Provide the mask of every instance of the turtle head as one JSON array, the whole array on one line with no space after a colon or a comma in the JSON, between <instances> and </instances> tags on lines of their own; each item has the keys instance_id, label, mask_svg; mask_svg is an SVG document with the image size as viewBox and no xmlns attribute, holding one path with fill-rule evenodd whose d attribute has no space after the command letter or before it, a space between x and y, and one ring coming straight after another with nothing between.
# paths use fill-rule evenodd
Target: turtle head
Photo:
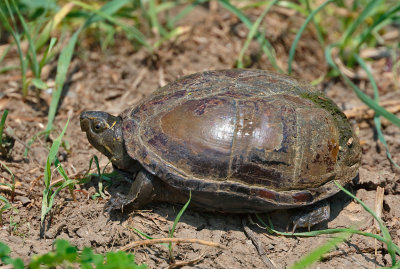
<instances>
[{"instance_id":1,"label":"turtle head","mask_svg":"<svg viewBox=\"0 0 400 269\"><path fill-rule=\"evenodd\" d=\"M130 171L134 168L135 162L128 154L125 147L122 132L122 119L102 111L85 111L80 116L80 120L81 130L85 132L90 143L98 150L109 158L111 162L121 170Z\"/></svg>"}]
</instances>

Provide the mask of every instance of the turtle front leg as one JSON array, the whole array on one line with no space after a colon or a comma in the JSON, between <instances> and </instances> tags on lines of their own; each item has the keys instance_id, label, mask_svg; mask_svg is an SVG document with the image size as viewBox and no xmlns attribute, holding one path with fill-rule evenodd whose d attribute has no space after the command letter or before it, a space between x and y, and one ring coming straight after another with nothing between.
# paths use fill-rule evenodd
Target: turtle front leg
<instances>
[{"instance_id":1,"label":"turtle front leg","mask_svg":"<svg viewBox=\"0 0 400 269\"><path fill-rule=\"evenodd\" d=\"M312 207L311 211L301 214L298 215L293 218L293 226L292 233L294 233L297 227L305 228L307 227L309 232L311 227L315 225L323 222L329 220L330 216L330 204L326 202L322 202Z\"/></svg>"},{"instance_id":2,"label":"turtle front leg","mask_svg":"<svg viewBox=\"0 0 400 269\"><path fill-rule=\"evenodd\" d=\"M109 211L114 209L118 210L122 210L127 207L134 209L138 209L151 202L155 198L156 194L154 190L154 181L159 180L154 176L146 171L147 170L141 169L137 174L133 181L127 194L117 193L114 194L109 201L106 206Z\"/></svg>"},{"instance_id":3,"label":"turtle front leg","mask_svg":"<svg viewBox=\"0 0 400 269\"><path fill-rule=\"evenodd\" d=\"M130 184L128 193L126 194L119 192L114 193L106 206L108 211L115 210L122 210L126 207L130 209L139 209L153 201L160 201L172 203L185 203L189 198L178 190L167 184L157 177L151 174L144 169L140 169L132 183L126 183Z\"/></svg>"}]
</instances>

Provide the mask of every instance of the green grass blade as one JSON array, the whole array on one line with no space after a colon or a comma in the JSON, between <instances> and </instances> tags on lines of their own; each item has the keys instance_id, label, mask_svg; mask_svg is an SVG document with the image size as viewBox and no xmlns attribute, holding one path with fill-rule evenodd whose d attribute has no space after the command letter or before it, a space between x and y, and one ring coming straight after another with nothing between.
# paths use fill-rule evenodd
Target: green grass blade
<instances>
[{"instance_id":1,"label":"green grass blade","mask_svg":"<svg viewBox=\"0 0 400 269\"><path fill-rule=\"evenodd\" d=\"M46 167L44 177L45 188L48 189L50 189L51 179L51 166L54 161L55 161L56 155L58 152L59 148L61 144L62 137L63 137L68 125L69 121L68 119L67 122L61 134L54 140L49 152L46 164Z\"/></svg>"},{"instance_id":2,"label":"green grass blade","mask_svg":"<svg viewBox=\"0 0 400 269\"><path fill-rule=\"evenodd\" d=\"M323 48L324 46L325 48L325 43L322 32L322 28L321 27L315 19L315 16L312 18L314 26L317 32L317 36L318 40ZM306 0L305 2L307 9L308 13L312 12L311 6L310 5L309 0Z\"/></svg>"},{"instance_id":3,"label":"green grass blade","mask_svg":"<svg viewBox=\"0 0 400 269\"><path fill-rule=\"evenodd\" d=\"M256 37L263 50L263 51L267 56L269 60L272 65L277 71L281 73L285 73L278 65L276 61L276 59L274 55L274 50L272 46L269 42L264 36L259 33L257 33ZM227 0L219 0L219 3L225 8L229 11L236 15L245 25L249 30L252 26L252 22L243 14L243 12L234 6Z\"/></svg>"},{"instance_id":4,"label":"green grass blade","mask_svg":"<svg viewBox=\"0 0 400 269\"><path fill-rule=\"evenodd\" d=\"M244 45L241 50L238 57L238 65L237 63L238 68L243 68L243 57L249 46L254 37L257 33L260 25L265 16L272 7L272 6L276 4L279 0L274 0L269 3L263 11L262 13L257 19L250 29L250 30Z\"/></svg>"},{"instance_id":5,"label":"green grass blade","mask_svg":"<svg viewBox=\"0 0 400 269\"><path fill-rule=\"evenodd\" d=\"M51 130L47 131L41 131L35 134L27 143L27 146L29 146L25 148L24 155L25 159L27 157L31 146L36 140L39 136L46 134L44 135L48 136Z\"/></svg>"},{"instance_id":6,"label":"green grass blade","mask_svg":"<svg viewBox=\"0 0 400 269\"><path fill-rule=\"evenodd\" d=\"M261 218L257 213L256 216L259 221L265 227L270 234L275 234L285 236L294 237L292 236L299 237L313 237L321 235L333 234L342 233L348 233L371 237L376 239L384 243L386 239L384 237L374 234L366 232L363 232L359 230L351 228L338 228L319 230L307 232L281 232L277 230L276 230L272 227L272 223L268 226Z\"/></svg>"},{"instance_id":7,"label":"green grass blade","mask_svg":"<svg viewBox=\"0 0 400 269\"><path fill-rule=\"evenodd\" d=\"M103 171L101 171L99 163L98 158L95 154L93 157L93 158L95 162L97 168L99 180L98 184L98 188L100 196L104 199L106 196L103 191L103 181L104 175L103 177L106 168L110 162L110 160L107 164L103 169Z\"/></svg>"},{"instance_id":8,"label":"green grass blade","mask_svg":"<svg viewBox=\"0 0 400 269\"><path fill-rule=\"evenodd\" d=\"M303 32L308 24L320 10L321 10L328 4L334 1L335 0L327 0L317 8L310 13L303 24L298 31L290 49L289 53L288 64L288 74L291 74L292 72L292 63L294 58L295 50Z\"/></svg>"},{"instance_id":9,"label":"green grass blade","mask_svg":"<svg viewBox=\"0 0 400 269\"><path fill-rule=\"evenodd\" d=\"M147 239L151 239L149 240L155 239L149 235L148 235L145 233L135 228L132 229L138 234L142 236Z\"/></svg>"},{"instance_id":10,"label":"green grass blade","mask_svg":"<svg viewBox=\"0 0 400 269\"><path fill-rule=\"evenodd\" d=\"M17 29L18 29L15 17L14 18L14 13L13 13L10 5L9 0L5 0L6 8L7 6L8 13L10 16L11 22L13 26L14 29ZM14 0L10 0L12 1ZM16 31L18 30L15 30Z\"/></svg>"},{"instance_id":11,"label":"green grass blade","mask_svg":"<svg viewBox=\"0 0 400 269\"><path fill-rule=\"evenodd\" d=\"M8 199L1 195L0 196L0 201L4 203L4 204L0 209L0 215L5 211L11 208L12 208L12 206L8 200Z\"/></svg>"},{"instance_id":12,"label":"green grass blade","mask_svg":"<svg viewBox=\"0 0 400 269\"><path fill-rule=\"evenodd\" d=\"M40 70L40 73L42 69L45 64L47 63L48 57L52 50L57 40L57 38L53 37L52 37L50 41L50 43L43 56L41 61L40 62L39 66Z\"/></svg>"},{"instance_id":13,"label":"green grass blade","mask_svg":"<svg viewBox=\"0 0 400 269\"><path fill-rule=\"evenodd\" d=\"M191 200L191 191L189 194L189 198L188 200L179 212L174 222L169 234L169 237L172 238L175 231L176 226L180 219L183 214L189 205Z\"/></svg>"},{"instance_id":14,"label":"green grass blade","mask_svg":"<svg viewBox=\"0 0 400 269\"><path fill-rule=\"evenodd\" d=\"M396 167L400 169L400 166L396 163L394 161L391 156L390 151L385 138L382 132L381 127L380 115L375 115L374 118L375 127L376 129L378 138L384 146L385 148L387 157L392 164ZM356 54L355 57L357 61L367 74L368 77L373 89L374 93L374 101L379 104L379 92L374 78L372 74L364 61L360 56Z\"/></svg>"},{"instance_id":15,"label":"green grass blade","mask_svg":"<svg viewBox=\"0 0 400 269\"><path fill-rule=\"evenodd\" d=\"M57 154L62 141L62 139L67 129L69 123L69 119L68 119L60 135L54 140L49 152L48 158L51 164L55 161L56 157Z\"/></svg>"},{"instance_id":16,"label":"green grass blade","mask_svg":"<svg viewBox=\"0 0 400 269\"><path fill-rule=\"evenodd\" d=\"M174 1L172 2L158 2L155 8L155 10L156 14L167 11L173 8L178 6L179 3Z\"/></svg>"},{"instance_id":17,"label":"green grass blade","mask_svg":"<svg viewBox=\"0 0 400 269\"><path fill-rule=\"evenodd\" d=\"M20 69L20 66L13 65L9 65L11 66L8 66L0 68L0 74L8 72L8 71Z\"/></svg>"},{"instance_id":18,"label":"green grass blade","mask_svg":"<svg viewBox=\"0 0 400 269\"><path fill-rule=\"evenodd\" d=\"M6 55L7 55L10 50L12 45L11 44L7 46L7 47L0 56L0 65L1 63L4 59Z\"/></svg>"},{"instance_id":19,"label":"green grass blade","mask_svg":"<svg viewBox=\"0 0 400 269\"><path fill-rule=\"evenodd\" d=\"M358 36L357 35L355 49L357 52L358 50L365 41L371 34L377 28L381 25L385 23L385 22L393 17L398 16L398 12L400 11L400 4L399 4L395 6L386 11L385 13L381 15L367 28Z\"/></svg>"},{"instance_id":20,"label":"green grass blade","mask_svg":"<svg viewBox=\"0 0 400 269\"><path fill-rule=\"evenodd\" d=\"M33 73L36 78L40 78L39 67L39 63L37 59L35 44L31 37L29 28L20 12L20 11L17 5L14 0L12 0L13 5L19 19L24 31L24 33L28 41L28 47L29 53L31 60L30 62Z\"/></svg>"},{"instance_id":21,"label":"green grass blade","mask_svg":"<svg viewBox=\"0 0 400 269\"><path fill-rule=\"evenodd\" d=\"M9 110L5 109L2 115L2 117L0 123L0 147L1 147L3 143L2 140L3 136L3 132L5 124L6 119L8 115L8 111Z\"/></svg>"},{"instance_id":22,"label":"green grass blade","mask_svg":"<svg viewBox=\"0 0 400 269\"><path fill-rule=\"evenodd\" d=\"M41 215L41 223L43 228L44 221L47 214L48 213L47 210L49 207L49 202L51 194L51 189L46 188L43 190L42 197ZM51 175L51 171L47 171L44 173L50 173Z\"/></svg>"},{"instance_id":23,"label":"green grass blade","mask_svg":"<svg viewBox=\"0 0 400 269\"><path fill-rule=\"evenodd\" d=\"M155 0L148 0L149 6L149 12L148 12L150 19L152 27L155 28L158 34L158 35L162 36L162 37L166 35L166 32L159 22L157 17Z\"/></svg>"},{"instance_id":24,"label":"green grass blade","mask_svg":"<svg viewBox=\"0 0 400 269\"><path fill-rule=\"evenodd\" d=\"M117 25L122 28L125 32L129 34L138 42L142 45L146 47L147 49L152 50L151 46L148 44L145 37L136 27L132 26L128 26L122 23L115 19L104 11L95 9L91 6L79 1L72 1L72 2L81 7L90 11L116 25ZM91 19L90 22L91 24Z\"/></svg>"},{"instance_id":25,"label":"green grass blade","mask_svg":"<svg viewBox=\"0 0 400 269\"><path fill-rule=\"evenodd\" d=\"M48 41L50 37L52 32L59 24L68 14L72 9L74 5L73 3L66 3L53 17L53 19L46 24L41 32L40 32L38 37L35 43L35 47L37 51L41 49Z\"/></svg>"},{"instance_id":26,"label":"green grass blade","mask_svg":"<svg viewBox=\"0 0 400 269\"><path fill-rule=\"evenodd\" d=\"M60 54L57 65L57 72L55 80L56 84L55 88L53 92L48 114L48 122L45 131L49 131L52 129L52 125L55 117L59 102L69 66L70 64L74 49L76 43L79 35L83 28L81 26L72 36L65 48L63 48Z\"/></svg>"},{"instance_id":27,"label":"green grass blade","mask_svg":"<svg viewBox=\"0 0 400 269\"><path fill-rule=\"evenodd\" d=\"M294 2L288 1L279 1L279 3L277 5L282 7L294 10L298 12L304 16L307 16L309 12L302 6Z\"/></svg>"},{"instance_id":28,"label":"green grass blade","mask_svg":"<svg viewBox=\"0 0 400 269\"><path fill-rule=\"evenodd\" d=\"M4 185L9 186L12 192L12 196L11 199L13 203L14 196L14 192L16 183L15 180L15 176L9 167L4 163L0 161L0 166L4 168L10 175L11 176L12 184L4 183L0 183L0 185Z\"/></svg>"},{"instance_id":29,"label":"green grass blade","mask_svg":"<svg viewBox=\"0 0 400 269\"><path fill-rule=\"evenodd\" d=\"M167 23L167 28L171 30L173 29L175 24L179 21L191 11L198 5L204 3L208 1L206 0L197 0L195 1L189 5L185 6L177 15L170 19Z\"/></svg>"},{"instance_id":30,"label":"green grass blade","mask_svg":"<svg viewBox=\"0 0 400 269\"><path fill-rule=\"evenodd\" d=\"M174 38L180 35L184 32L184 28L180 26L177 27L166 34L165 33L164 37L158 40L154 43L153 48L157 48L162 45L162 43L166 41Z\"/></svg>"},{"instance_id":31,"label":"green grass blade","mask_svg":"<svg viewBox=\"0 0 400 269\"><path fill-rule=\"evenodd\" d=\"M400 127L400 119L392 113L391 113L381 106L367 95L360 90L347 76L345 76L337 66L333 60L331 55L333 47L339 46L337 42L328 46L327 47L325 51L325 57L329 65L340 74L346 83L353 89L356 94L361 100L378 114L384 117L399 127Z\"/></svg>"},{"instance_id":32,"label":"green grass blade","mask_svg":"<svg viewBox=\"0 0 400 269\"><path fill-rule=\"evenodd\" d=\"M387 245L388 251L392 259L393 266L395 263L396 265L396 251L399 256L400 254L400 248L393 243L389 231L382 221L375 213L372 209L371 209L364 203L358 198L339 184L337 181L334 181L337 187L347 194L349 196L356 200L364 209L366 211L374 217L374 218L378 223L384 239L386 240L382 241Z\"/></svg>"},{"instance_id":33,"label":"green grass blade","mask_svg":"<svg viewBox=\"0 0 400 269\"><path fill-rule=\"evenodd\" d=\"M62 138L64 135L68 126L69 120L70 119L68 119L60 135L54 140L49 152L46 163L44 178L45 187L43 191L42 201L41 220L42 227L43 227L43 223L46 215L47 215L51 208L52 202L52 197L53 192L51 188L51 167L52 163L56 160L56 156L57 154L62 141Z\"/></svg>"},{"instance_id":34,"label":"green grass blade","mask_svg":"<svg viewBox=\"0 0 400 269\"><path fill-rule=\"evenodd\" d=\"M335 248L338 244L346 240L352 234L348 233L342 233L337 236L337 237L333 238L324 244L320 246L304 257L299 261L298 261L291 267L289 268L294 269L298 269L305 268L320 260L324 254L329 252Z\"/></svg>"},{"instance_id":35,"label":"green grass blade","mask_svg":"<svg viewBox=\"0 0 400 269\"><path fill-rule=\"evenodd\" d=\"M169 237L172 238L173 236L177 225L180 220L181 217L189 205L191 200L191 190L189 194L189 198L188 200L179 212L175 219L172 227L169 233ZM172 255L173 251L172 243L169 243L168 247L169 251L169 255L171 259L174 256Z\"/></svg>"},{"instance_id":36,"label":"green grass blade","mask_svg":"<svg viewBox=\"0 0 400 269\"><path fill-rule=\"evenodd\" d=\"M357 28L358 26L362 25L362 23L376 8L378 6L381 4L382 0L371 0L363 10L359 16L354 20L346 30L341 39L339 42L340 46L340 50L343 51L347 46L350 39L350 38Z\"/></svg>"},{"instance_id":37,"label":"green grass blade","mask_svg":"<svg viewBox=\"0 0 400 269\"><path fill-rule=\"evenodd\" d=\"M48 122L46 127L46 131L49 131L52 127L53 122L55 117L58 106L59 101L65 80L68 69L78 37L81 31L88 26L94 21L96 21L96 16L92 16L73 34L67 45L61 52L58 62L57 68L56 83L56 87L53 93L48 114ZM106 3L100 10L95 9L88 5L84 3L77 1L71 1L75 4L82 7L87 9L100 16L124 28L128 28L127 27L115 20L109 15L119 9L120 5L124 4L126 1L117 0ZM130 27L129 29L133 32L137 31L142 35L139 31L135 28ZM140 41L142 36L138 36L137 37ZM107 9L103 13L102 9ZM144 39L145 44L149 46L145 40Z\"/></svg>"},{"instance_id":38,"label":"green grass blade","mask_svg":"<svg viewBox=\"0 0 400 269\"><path fill-rule=\"evenodd\" d=\"M64 181L61 186L58 187L52 194L49 200L49 202L45 212L45 216L46 215L51 211L55 198L60 191L65 188L71 186L75 185L75 181L70 179Z\"/></svg>"},{"instance_id":39,"label":"green grass blade","mask_svg":"<svg viewBox=\"0 0 400 269\"><path fill-rule=\"evenodd\" d=\"M0 9L0 21L2 22L3 26L12 36L14 40L17 47L17 50L20 61L20 65L22 82L22 86L23 96L26 97L27 95L27 91L26 76L27 66L25 58L21 47L20 36L18 32L12 28L12 27L9 23L6 15L2 9L1 7ZM5 1L5 2L8 9L8 13L15 25L15 19L12 13L9 5L8 0Z\"/></svg>"},{"instance_id":40,"label":"green grass blade","mask_svg":"<svg viewBox=\"0 0 400 269\"><path fill-rule=\"evenodd\" d=\"M34 86L39 89L44 90L48 89L48 88L47 84L40 79L38 78L33 78L31 81Z\"/></svg>"},{"instance_id":41,"label":"green grass blade","mask_svg":"<svg viewBox=\"0 0 400 269\"><path fill-rule=\"evenodd\" d=\"M100 8L100 11L103 12L103 13L111 16L112 15L122 8L122 7L131 2L131 0L114 0L106 3ZM100 15L96 15L94 16L88 20L88 24L91 24L97 22L102 21L104 17ZM97 9L92 8L94 9L90 11L96 10Z\"/></svg>"}]
</instances>

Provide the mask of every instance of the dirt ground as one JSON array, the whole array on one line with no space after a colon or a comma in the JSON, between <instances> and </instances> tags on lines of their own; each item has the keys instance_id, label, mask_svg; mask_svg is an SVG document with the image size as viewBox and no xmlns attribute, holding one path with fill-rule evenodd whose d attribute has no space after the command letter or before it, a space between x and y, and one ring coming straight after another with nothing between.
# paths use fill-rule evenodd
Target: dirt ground
<instances>
[{"instance_id":1,"label":"dirt ground","mask_svg":"<svg viewBox=\"0 0 400 269\"><path fill-rule=\"evenodd\" d=\"M59 157L68 174L74 176L87 169L92 155L98 154L102 168L108 162L88 142L79 125L79 114L86 110L102 110L116 115L127 107L133 105L159 87L181 76L204 70L232 68L247 34L245 26L236 18L221 8L211 13L204 7L199 7L179 24L188 27L188 31L173 42L165 43L157 52L157 56L152 57L144 50L136 51L126 38L118 37L114 48L102 52L97 43L81 42L72 63L66 89L55 121L56 131L51 134L53 139L60 133L69 115L73 114L64 139L70 144L68 150L61 148ZM97 192L95 182L77 186L77 201L73 202L68 191L64 190L58 196L51 214L51 222L45 239L39 240L39 227L43 182L39 177L43 175L49 144L41 138L34 142L27 158L23 158L24 146L17 142L12 155L12 160L3 160L17 177L17 196L13 205L18 209L18 213L8 211L4 214L5 224L0 230L0 240L8 244L13 252L13 256L20 256L27 261L28 257L51 250L54 238L64 238L80 248L88 246L101 253L118 249L131 242L144 239L133 230L139 230L155 238L166 238L181 205L153 203L142 210L128 213L108 213L103 211L106 200L88 198ZM206 213L188 209L184 214L176 229L175 238L195 238L222 244L227 249L218 249L203 245L184 243L173 248L176 262L187 261L199 258L194 268L261 268L265 266L256 249L243 230L242 220L246 216ZM387 160L384 148L377 140L371 120L351 119L362 143L363 154L359 177L351 190L369 206L373 208L377 186L383 187L385 191L382 217L390 231L395 243L400 244L400 209L399 205L400 183L399 171L395 170ZM0 110L9 109L7 124L21 141L26 142L46 126L50 94L42 91L39 98L32 93L25 102L21 96L19 72L0 74ZM373 239L353 235L323 260L317 263L313 268L371 268L390 265L390 258L380 243L375 243ZM327 241L329 236L306 238L289 238L269 235L260 227L250 225L262 243L267 255L279 269L291 265L319 245ZM285 67L291 42L302 20L282 9L275 8L262 24L268 29L266 34L276 50L278 63ZM309 81L317 80L328 69L314 31L305 31L298 48L294 67L295 75ZM355 226L364 231L373 231L373 218L357 204L342 193L332 199L333 215L328 223L313 229ZM353 92L338 80L326 81L318 85L346 111L362 105ZM133 249L138 263L146 263L151 268L164 268L169 266L168 249L162 245L152 245ZM400 97L390 72L385 69L388 59L381 59L371 63L381 94L381 100L393 100ZM384 133L395 161L400 162L400 133L398 128L384 122ZM252 43L248 52L249 68L272 69L266 58L261 52L257 43ZM56 63L52 63L44 78L49 85L54 85ZM278 224L278 228L284 230L281 213L271 213L273 221ZM0 170L0 182L10 182L10 175L4 170ZM18 63L15 51L5 59L7 63ZM368 93L373 92L364 79L357 82ZM9 193L2 190L0 194L10 198ZM14 225L10 228L10 218Z\"/></svg>"}]
</instances>

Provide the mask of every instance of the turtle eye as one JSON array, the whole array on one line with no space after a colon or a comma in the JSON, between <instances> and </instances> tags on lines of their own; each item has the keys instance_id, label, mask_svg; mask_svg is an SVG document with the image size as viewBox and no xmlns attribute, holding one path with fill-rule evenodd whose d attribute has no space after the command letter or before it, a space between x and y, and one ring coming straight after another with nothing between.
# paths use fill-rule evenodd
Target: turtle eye
<instances>
[{"instance_id":1,"label":"turtle eye","mask_svg":"<svg viewBox=\"0 0 400 269\"><path fill-rule=\"evenodd\" d=\"M103 130L105 126L104 122L99 120L96 120L94 123L94 130L95 132L99 132Z\"/></svg>"}]
</instances>

